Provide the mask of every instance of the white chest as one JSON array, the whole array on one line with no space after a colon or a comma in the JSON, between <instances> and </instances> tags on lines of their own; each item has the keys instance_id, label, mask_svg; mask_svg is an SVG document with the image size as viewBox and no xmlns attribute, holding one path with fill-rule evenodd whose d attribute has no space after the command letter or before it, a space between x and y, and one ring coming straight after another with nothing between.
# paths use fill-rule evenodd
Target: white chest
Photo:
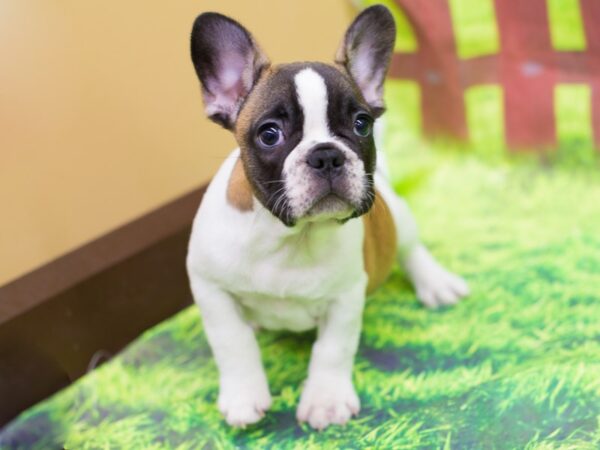
<instances>
[{"instance_id":1,"label":"white chest","mask_svg":"<svg viewBox=\"0 0 600 450\"><path fill-rule=\"evenodd\" d=\"M195 226L190 248L190 253L196 272L216 283L236 299L243 313L248 320L264 328L300 331L314 328L330 302L352 289L359 283L365 282L362 248L364 230L361 220L352 220L343 225L335 223L312 225L300 233L292 233L273 219L252 213L243 214L225 210L218 221L215 217L205 218Z\"/></svg>"},{"instance_id":2,"label":"white chest","mask_svg":"<svg viewBox=\"0 0 600 450\"><path fill-rule=\"evenodd\" d=\"M325 311L330 301L339 297L352 288L361 278L363 271L362 255L356 243L323 242L326 247L313 252L311 245L314 241L304 242L309 238L303 238L303 242L295 246L291 243L289 248L284 248L268 257L264 257L239 267L238 276L223 281L242 307L243 312L249 320L263 327L271 329L286 329L301 331L315 327Z\"/></svg>"}]
</instances>

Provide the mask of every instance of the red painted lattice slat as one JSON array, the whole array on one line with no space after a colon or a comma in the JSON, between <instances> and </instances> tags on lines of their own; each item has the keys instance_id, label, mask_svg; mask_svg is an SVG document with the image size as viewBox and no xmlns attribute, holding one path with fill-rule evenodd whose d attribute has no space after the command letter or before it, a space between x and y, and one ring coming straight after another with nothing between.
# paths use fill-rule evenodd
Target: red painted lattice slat
<instances>
[{"instance_id":1,"label":"red painted lattice slat","mask_svg":"<svg viewBox=\"0 0 600 450\"><path fill-rule=\"evenodd\" d=\"M592 97L592 127L596 144L600 149L600 2L597 0L580 0L580 5L587 41L588 69L593 80L591 83Z\"/></svg>"},{"instance_id":2,"label":"red painted lattice slat","mask_svg":"<svg viewBox=\"0 0 600 450\"><path fill-rule=\"evenodd\" d=\"M495 4L501 45L500 60L500 80L504 87L505 109L505 129L507 141L511 147L524 148L555 145L556 135L555 127L553 93L556 77L550 62L553 52L550 36L546 0L496 0Z\"/></svg>"},{"instance_id":3,"label":"red painted lattice slat","mask_svg":"<svg viewBox=\"0 0 600 450\"><path fill-rule=\"evenodd\" d=\"M456 52L450 11L446 0L395 0L405 11L415 30L419 45L419 53L410 55L396 54L392 62L391 73L395 76L417 79L421 87L423 126L424 132L429 136L453 136L463 139L467 137L463 91L459 78L459 62L455 56Z\"/></svg>"}]
</instances>

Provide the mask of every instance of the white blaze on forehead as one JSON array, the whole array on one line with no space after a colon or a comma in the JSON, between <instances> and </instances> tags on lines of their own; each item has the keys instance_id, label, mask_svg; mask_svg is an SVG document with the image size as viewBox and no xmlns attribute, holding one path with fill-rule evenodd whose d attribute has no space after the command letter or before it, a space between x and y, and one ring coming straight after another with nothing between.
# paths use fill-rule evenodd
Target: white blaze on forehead
<instances>
[{"instance_id":1,"label":"white blaze on forehead","mask_svg":"<svg viewBox=\"0 0 600 450\"><path fill-rule=\"evenodd\" d=\"M328 102L327 88L323 77L311 68L306 68L297 73L294 78L298 100L303 111L304 120L303 129L303 140L312 141L318 141L327 140L332 137L328 128L327 108Z\"/></svg>"}]
</instances>

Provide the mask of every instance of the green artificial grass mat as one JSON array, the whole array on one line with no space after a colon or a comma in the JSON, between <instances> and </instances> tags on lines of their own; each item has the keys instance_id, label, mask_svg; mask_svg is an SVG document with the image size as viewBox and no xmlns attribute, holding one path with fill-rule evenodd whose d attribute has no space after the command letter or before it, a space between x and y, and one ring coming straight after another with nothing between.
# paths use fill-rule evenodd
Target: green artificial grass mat
<instances>
[{"instance_id":1,"label":"green artificial grass mat","mask_svg":"<svg viewBox=\"0 0 600 450\"><path fill-rule=\"evenodd\" d=\"M436 152L395 132L387 141L397 189L405 195L417 217L424 241L445 265L468 278L473 294L455 307L433 311L422 308L399 270L367 301L361 345L355 363L355 383L362 402L361 414L344 427L333 426L320 433L296 422L295 413L314 335L260 332L259 339L274 401L272 409L260 423L240 431L226 426L216 408L217 374L196 307L192 307L145 333L117 357L58 394L27 411L0 433L0 448L54 448L179 449L219 448L332 449L375 448L418 449L598 449L600 445L600 174L593 156L586 156L587 166L572 164L558 152L557 162L540 163L530 158L501 157L496 153L447 149Z\"/></svg>"}]
</instances>

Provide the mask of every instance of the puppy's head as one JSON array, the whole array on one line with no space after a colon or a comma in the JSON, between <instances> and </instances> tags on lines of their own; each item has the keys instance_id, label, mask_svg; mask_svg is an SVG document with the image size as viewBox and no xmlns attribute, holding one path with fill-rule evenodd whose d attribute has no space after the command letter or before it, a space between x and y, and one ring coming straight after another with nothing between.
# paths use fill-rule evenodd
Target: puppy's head
<instances>
[{"instance_id":1,"label":"puppy's head","mask_svg":"<svg viewBox=\"0 0 600 450\"><path fill-rule=\"evenodd\" d=\"M272 66L247 30L231 19L216 13L206 13L199 16L194 23L191 41L192 60L201 83L206 113L212 120L233 131L240 146L245 174L258 200L286 225L291 226L300 221L343 220L363 214L369 210L374 200L373 179L376 154L372 132L373 122L383 111L383 83L395 41L395 26L392 16L384 6L374 6L361 13L349 27L336 55L335 64L305 62Z\"/></svg>"}]
</instances>

